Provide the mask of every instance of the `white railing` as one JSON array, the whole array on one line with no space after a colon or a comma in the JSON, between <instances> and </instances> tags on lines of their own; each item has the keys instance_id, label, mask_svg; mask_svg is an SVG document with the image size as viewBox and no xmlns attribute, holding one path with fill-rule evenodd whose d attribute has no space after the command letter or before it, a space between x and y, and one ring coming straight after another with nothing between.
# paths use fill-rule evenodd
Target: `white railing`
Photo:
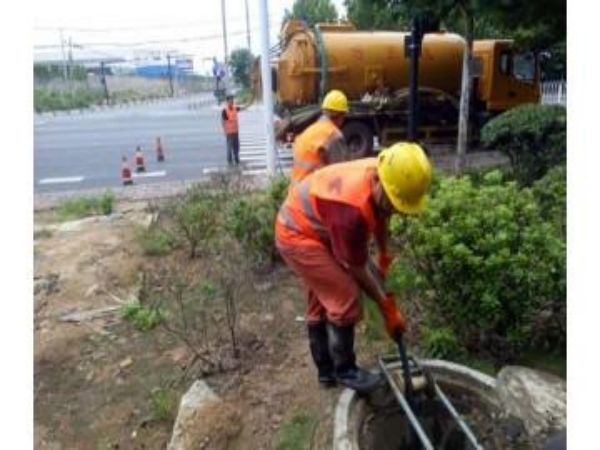
<instances>
[{"instance_id":1,"label":"white railing","mask_svg":"<svg viewBox=\"0 0 600 450\"><path fill-rule=\"evenodd\" d=\"M555 81L547 81L541 83L541 95L540 102L543 104L558 104L566 106L566 96L567 92L566 87L566 80L557 80Z\"/></svg>"}]
</instances>

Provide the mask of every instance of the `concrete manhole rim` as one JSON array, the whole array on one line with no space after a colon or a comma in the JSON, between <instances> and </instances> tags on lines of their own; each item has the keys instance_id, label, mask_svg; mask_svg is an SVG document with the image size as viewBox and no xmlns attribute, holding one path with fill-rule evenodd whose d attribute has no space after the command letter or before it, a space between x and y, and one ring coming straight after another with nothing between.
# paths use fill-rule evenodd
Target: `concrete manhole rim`
<instances>
[{"instance_id":1,"label":"concrete manhole rim","mask_svg":"<svg viewBox=\"0 0 600 450\"><path fill-rule=\"evenodd\" d=\"M341 394L336 405L334 416L334 429L333 450L359 450L357 439L356 431L352 426L352 418L353 408L358 398L356 391L349 389L344 389ZM478 371L466 366L448 361L436 359L427 359L419 361L422 366L428 369L438 378L460 380L481 391L493 392L496 386L496 379L484 373Z\"/></svg>"}]
</instances>

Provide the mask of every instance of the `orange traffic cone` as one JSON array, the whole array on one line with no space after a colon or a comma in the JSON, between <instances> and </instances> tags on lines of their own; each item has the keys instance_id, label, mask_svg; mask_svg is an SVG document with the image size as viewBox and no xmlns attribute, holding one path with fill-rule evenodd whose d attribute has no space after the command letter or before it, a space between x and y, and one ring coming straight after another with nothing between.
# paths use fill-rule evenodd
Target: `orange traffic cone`
<instances>
[{"instance_id":1,"label":"orange traffic cone","mask_svg":"<svg viewBox=\"0 0 600 450\"><path fill-rule=\"evenodd\" d=\"M128 163L126 155L122 157L121 176L123 184L124 185L132 185L133 183L132 173Z\"/></svg>"},{"instance_id":2,"label":"orange traffic cone","mask_svg":"<svg viewBox=\"0 0 600 450\"><path fill-rule=\"evenodd\" d=\"M145 172L145 168L144 157L140 146L136 146L135 158L136 172Z\"/></svg>"},{"instance_id":3,"label":"orange traffic cone","mask_svg":"<svg viewBox=\"0 0 600 450\"><path fill-rule=\"evenodd\" d=\"M156 147L157 161L160 162L164 162L165 158L164 154L164 150L161 142L161 138L157 136L156 141Z\"/></svg>"}]
</instances>

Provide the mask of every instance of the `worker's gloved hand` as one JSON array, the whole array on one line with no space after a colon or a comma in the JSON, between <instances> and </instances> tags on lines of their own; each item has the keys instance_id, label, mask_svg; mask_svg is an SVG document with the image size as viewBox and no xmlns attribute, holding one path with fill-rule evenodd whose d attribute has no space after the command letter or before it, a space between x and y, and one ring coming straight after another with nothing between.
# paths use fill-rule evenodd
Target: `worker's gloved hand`
<instances>
[{"instance_id":1,"label":"worker's gloved hand","mask_svg":"<svg viewBox=\"0 0 600 450\"><path fill-rule=\"evenodd\" d=\"M407 327L405 318L396 305L394 295L391 293L387 293L385 299L378 304L385 321L386 329L391 338L395 339L397 335L405 332Z\"/></svg>"},{"instance_id":2,"label":"worker's gloved hand","mask_svg":"<svg viewBox=\"0 0 600 450\"><path fill-rule=\"evenodd\" d=\"M384 279L387 277L387 274L390 266L393 260L393 257L387 252L381 252L378 254L377 265L378 263L378 268Z\"/></svg>"}]
</instances>

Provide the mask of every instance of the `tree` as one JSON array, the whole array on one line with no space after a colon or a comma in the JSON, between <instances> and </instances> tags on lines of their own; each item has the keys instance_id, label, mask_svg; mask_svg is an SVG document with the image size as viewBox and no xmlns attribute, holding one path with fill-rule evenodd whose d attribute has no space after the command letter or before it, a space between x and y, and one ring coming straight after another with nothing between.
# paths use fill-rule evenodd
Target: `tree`
<instances>
[{"instance_id":1,"label":"tree","mask_svg":"<svg viewBox=\"0 0 600 450\"><path fill-rule=\"evenodd\" d=\"M244 48L242 49L235 49L230 56L229 63L232 69L233 78L236 83L247 89L250 88L251 78L251 70L254 58L250 50Z\"/></svg>"},{"instance_id":2,"label":"tree","mask_svg":"<svg viewBox=\"0 0 600 450\"><path fill-rule=\"evenodd\" d=\"M311 27L320 22L332 22L338 20L338 14L334 4L329 0L296 0L293 5L291 11L286 8L284 15L284 20L295 19L304 20L310 28Z\"/></svg>"},{"instance_id":3,"label":"tree","mask_svg":"<svg viewBox=\"0 0 600 450\"><path fill-rule=\"evenodd\" d=\"M405 8L400 4L390 4L386 1L358 0L345 0L344 4L347 10L347 17L359 30L371 30L375 29L382 30L407 30L410 26L410 19Z\"/></svg>"}]
</instances>

